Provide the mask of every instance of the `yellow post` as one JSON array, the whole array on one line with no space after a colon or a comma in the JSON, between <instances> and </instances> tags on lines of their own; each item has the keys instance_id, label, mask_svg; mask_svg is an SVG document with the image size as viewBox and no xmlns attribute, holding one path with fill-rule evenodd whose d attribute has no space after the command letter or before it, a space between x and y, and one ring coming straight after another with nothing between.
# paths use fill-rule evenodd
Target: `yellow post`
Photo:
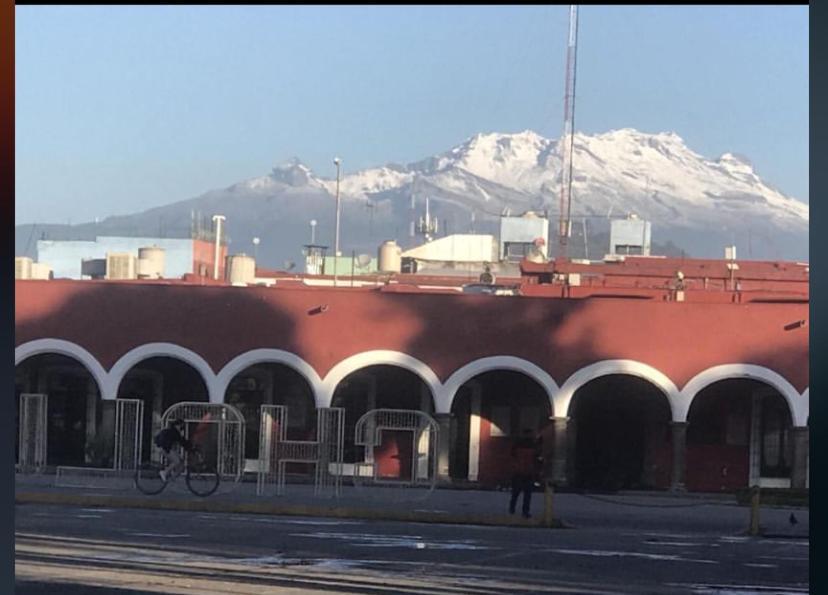
<instances>
[{"instance_id":1,"label":"yellow post","mask_svg":"<svg viewBox=\"0 0 828 595\"><path fill-rule=\"evenodd\" d=\"M553 500L554 488L552 482L548 480L544 482L544 514L543 518L544 526L549 527L553 527L554 520L553 519Z\"/></svg>"},{"instance_id":2,"label":"yellow post","mask_svg":"<svg viewBox=\"0 0 828 595\"><path fill-rule=\"evenodd\" d=\"M751 502L750 525L749 534L752 536L758 536L760 531L759 526L760 492L758 484L751 487Z\"/></svg>"}]
</instances>

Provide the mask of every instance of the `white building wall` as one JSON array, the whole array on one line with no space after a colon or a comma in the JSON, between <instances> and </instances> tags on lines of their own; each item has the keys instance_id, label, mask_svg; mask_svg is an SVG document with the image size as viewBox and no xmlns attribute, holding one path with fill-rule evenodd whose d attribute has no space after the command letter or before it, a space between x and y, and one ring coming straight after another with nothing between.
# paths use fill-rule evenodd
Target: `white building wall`
<instances>
[{"instance_id":1,"label":"white building wall","mask_svg":"<svg viewBox=\"0 0 828 595\"><path fill-rule=\"evenodd\" d=\"M129 252L134 253L137 258L139 248L156 246L165 250L165 277L178 278L184 274L193 272L193 239L176 239L162 238L99 236L95 241L71 240L38 240L37 245L37 261L52 268L54 278L81 279L81 261L85 259L104 259L107 253Z\"/></svg>"}]
</instances>

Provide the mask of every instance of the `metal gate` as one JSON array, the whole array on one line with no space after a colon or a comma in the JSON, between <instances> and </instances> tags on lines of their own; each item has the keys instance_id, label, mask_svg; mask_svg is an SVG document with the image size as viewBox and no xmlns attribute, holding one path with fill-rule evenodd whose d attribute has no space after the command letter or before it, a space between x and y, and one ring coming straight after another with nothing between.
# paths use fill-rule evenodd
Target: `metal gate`
<instances>
[{"instance_id":1,"label":"metal gate","mask_svg":"<svg viewBox=\"0 0 828 595\"><path fill-rule=\"evenodd\" d=\"M44 394L34 394L26 393L20 395L19 424L19 470L24 473L34 473L42 471L46 464L47 450L47 418L48 396Z\"/></svg>"},{"instance_id":2,"label":"metal gate","mask_svg":"<svg viewBox=\"0 0 828 595\"><path fill-rule=\"evenodd\" d=\"M144 402L139 399L116 399L115 422L114 459L114 470L133 470L137 468L140 462L143 436L143 424Z\"/></svg>"}]
</instances>

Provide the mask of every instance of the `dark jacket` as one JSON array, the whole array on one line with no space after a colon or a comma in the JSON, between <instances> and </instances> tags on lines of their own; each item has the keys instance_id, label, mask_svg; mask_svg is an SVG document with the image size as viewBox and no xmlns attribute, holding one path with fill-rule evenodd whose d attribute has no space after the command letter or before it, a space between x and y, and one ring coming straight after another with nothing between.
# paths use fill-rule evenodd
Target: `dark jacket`
<instances>
[{"instance_id":1,"label":"dark jacket","mask_svg":"<svg viewBox=\"0 0 828 595\"><path fill-rule=\"evenodd\" d=\"M175 445L180 444L186 449L191 449L191 442L182 436L175 427L168 427L157 434L154 441L156 445L165 451L170 451Z\"/></svg>"},{"instance_id":2,"label":"dark jacket","mask_svg":"<svg viewBox=\"0 0 828 595\"><path fill-rule=\"evenodd\" d=\"M530 438L519 438L513 444L511 453L512 457L513 473L515 475L534 477L537 472L537 466L538 452L534 441Z\"/></svg>"}]
</instances>

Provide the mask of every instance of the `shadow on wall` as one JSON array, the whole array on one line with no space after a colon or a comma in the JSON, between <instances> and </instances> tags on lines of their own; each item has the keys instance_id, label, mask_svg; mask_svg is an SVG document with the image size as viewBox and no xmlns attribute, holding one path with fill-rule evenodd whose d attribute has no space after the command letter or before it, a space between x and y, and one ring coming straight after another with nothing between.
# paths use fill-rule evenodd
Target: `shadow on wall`
<instances>
[{"instance_id":1,"label":"shadow on wall","mask_svg":"<svg viewBox=\"0 0 828 595\"><path fill-rule=\"evenodd\" d=\"M20 345L39 339L57 339L76 344L91 353L107 371L125 354L136 347L152 343L168 343L193 351L205 359L216 374L229 359L251 349L277 346L304 355L295 336L293 318L276 304L261 299L259 290L219 286L194 289L191 285L105 282L49 282L16 282L15 343ZM120 398L142 397L145 401L143 449L147 455L152 433L165 409L177 401L208 400L207 388L198 370L189 363L157 353L136 362L124 376L117 390ZM92 414L97 421L97 432L89 431L84 449L104 453L96 458L106 462L113 449L115 401L98 399ZM30 368L27 363L43 355L35 355L23 360L18 367ZM258 427L258 409L248 423ZM73 464L82 464L83 456L72 456ZM64 460L54 453L51 459Z\"/></svg>"}]
</instances>

